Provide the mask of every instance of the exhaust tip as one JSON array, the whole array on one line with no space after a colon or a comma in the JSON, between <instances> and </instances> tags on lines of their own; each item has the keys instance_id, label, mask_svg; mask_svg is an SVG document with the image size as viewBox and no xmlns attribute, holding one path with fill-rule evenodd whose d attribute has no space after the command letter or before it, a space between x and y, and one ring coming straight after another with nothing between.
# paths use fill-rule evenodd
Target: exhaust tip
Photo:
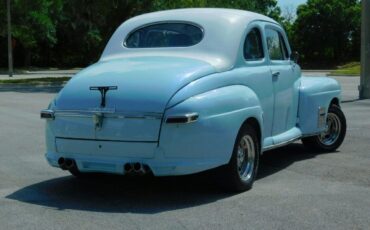
<instances>
[{"instance_id":1,"label":"exhaust tip","mask_svg":"<svg viewBox=\"0 0 370 230\"><path fill-rule=\"evenodd\" d=\"M140 163L134 163L133 167L135 171L140 171L142 167Z\"/></svg>"},{"instance_id":2,"label":"exhaust tip","mask_svg":"<svg viewBox=\"0 0 370 230\"><path fill-rule=\"evenodd\" d=\"M61 156L58 160L58 163L60 166L65 164L65 159L62 157Z\"/></svg>"},{"instance_id":3,"label":"exhaust tip","mask_svg":"<svg viewBox=\"0 0 370 230\"><path fill-rule=\"evenodd\" d=\"M68 168L72 168L74 164L73 160L71 159L65 159L65 166Z\"/></svg>"},{"instance_id":4,"label":"exhaust tip","mask_svg":"<svg viewBox=\"0 0 370 230\"><path fill-rule=\"evenodd\" d=\"M66 159L62 157L61 156L58 160L58 164L61 169L63 170L67 170L68 168L66 164Z\"/></svg>"},{"instance_id":5,"label":"exhaust tip","mask_svg":"<svg viewBox=\"0 0 370 230\"><path fill-rule=\"evenodd\" d=\"M151 171L150 167L147 165L143 165L143 170L147 173Z\"/></svg>"},{"instance_id":6,"label":"exhaust tip","mask_svg":"<svg viewBox=\"0 0 370 230\"><path fill-rule=\"evenodd\" d=\"M126 163L124 166L124 173L127 175L144 175L150 173L151 171L148 165L137 162L132 162L134 163Z\"/></svg>"},{"instance_id":7,"label":"exhaust tip","mask_svg":"<svg viewBox=\"0 0 370 230\"><path fill-rule=\"evenodd\" d=\"M124 169L126 173L132 171L132 165L130 163L126 163L124 166Z\"/></svg>"}]
</instances>

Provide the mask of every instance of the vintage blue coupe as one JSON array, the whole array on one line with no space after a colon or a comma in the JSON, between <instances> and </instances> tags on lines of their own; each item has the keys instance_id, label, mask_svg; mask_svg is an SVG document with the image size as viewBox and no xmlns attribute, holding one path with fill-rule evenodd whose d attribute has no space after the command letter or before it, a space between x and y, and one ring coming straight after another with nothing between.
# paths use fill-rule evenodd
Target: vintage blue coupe
<instances>
[{"instance_id":1,"label":"vintage blue coupe","mask_svg":"<svg viewBox=\"0 0 370 230\"><path fill-rule=\"evenodd\" d=\"M275 21L262 15L246 11L223 9L182 9L151 13L132 18L121 25L113 35L98 62L80 72L72 78L41 115L47 121L46 130L47 159L50 165L66 170L77 176L92 172L123 174L139 174L152 173L156 176L181 175L194 173L218 167L230 189L241 191L251 188L256 175L260 156L264 151L276 148L301 139L305 146L321 151L335 151L341 144L346 134L346 119L340 108L340 86L335 80L325 77L302 77L295 53L291 51L287 36L281 26Z\"/></svg>"}]
</instances>

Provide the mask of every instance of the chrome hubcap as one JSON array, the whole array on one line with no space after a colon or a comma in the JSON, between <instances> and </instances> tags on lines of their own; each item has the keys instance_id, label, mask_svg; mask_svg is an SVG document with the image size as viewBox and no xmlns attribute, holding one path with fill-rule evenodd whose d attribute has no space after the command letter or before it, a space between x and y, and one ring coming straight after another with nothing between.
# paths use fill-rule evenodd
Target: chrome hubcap
<instances>
[{"instance_id":1,"label":"chrome hubcap","mask_svg":"<svg viewBox=\"0 0 370 230\"><path fill-rule=\"evenodd\" d=\"M255 156L255 146L252 137L248 135L245 135L240 141L237 152L237 164L239 175L242 180L246 181L250 179L253 173Z\"/></svg>"},{"instance_id":2,"label":"chrome hubcap","mask_svg":"<svg viewBox=\"0 0 370 230\"><path fill-rule=\"evenodd\" d=\"M327 118L327 130L319 136L319 140L322 144L327 145L331 145L336 142L339 137L341 130L342 126L339 118L336 114L332 113L328 113Z\"/></svg>"}]
</instances>

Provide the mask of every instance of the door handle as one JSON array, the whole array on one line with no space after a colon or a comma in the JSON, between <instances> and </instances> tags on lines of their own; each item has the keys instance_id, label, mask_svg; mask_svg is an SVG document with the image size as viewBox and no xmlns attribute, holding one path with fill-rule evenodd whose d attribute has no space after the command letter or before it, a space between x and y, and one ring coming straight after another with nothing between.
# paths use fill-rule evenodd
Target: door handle
<instances>
[{"instance_id":1,"label":"door handle","mask_svg":"<svg viewBox=\"0 0 370 230\"><path fill-rule=\"evenodd\" d=\"M280 72L273 72L272 75L273 79L276 80L279 78L280 74Z\"/></svg>"}]
</instances>

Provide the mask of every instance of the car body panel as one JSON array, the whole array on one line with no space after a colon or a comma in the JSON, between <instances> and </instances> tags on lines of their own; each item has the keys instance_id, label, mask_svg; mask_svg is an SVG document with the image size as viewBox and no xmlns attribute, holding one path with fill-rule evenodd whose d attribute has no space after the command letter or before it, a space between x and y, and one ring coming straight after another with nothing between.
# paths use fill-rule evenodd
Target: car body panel
<instances>
[{"instance_id":1,"label":"car body panel","mask_svg":"<svg viewBox=\"0 0 370 230\"><path fill-rule=\"evenodd\" d=\"M131 142L111 141L89 140L65 138L56 138L56 147L59 152L66 155L77 153L81 155L90 156L95 156L104 155L107 157L125 157L130 158L134 157L145 158L152 158L154 153L154 149L158 146L156 142Z\"/></svg>"},{"instance_id":2,"label":"car body panel","mask_svg":"<svg viewBox=\"0 0 370 230\"><path fill-rule=\"evenodd\" d=\"M220 162L228 162L230 158L231 154L224 154L232 152L235 140L241 124L248 118L255 118L258 122L262 122L262 112L259 101L256 95L250 88L240 85L233 85L220 88L194 96L175 106L167 110L165 116L188 113L195 111L199 114L199 119L195 122L188 124L163 124L161 134L159 146L163 149L166 157L173 158L205 158L220 159ZM180 150L177 146L183 146Z\"/></svg>"},{"instance_id":3,"label":"car body panel","mask_svg":"<svg viewBox=\"0 0 370 230\"><path fill-rule=\"evenodd\" d=\"M211 64L220 72L232 69L236 61L241 37L243 36L244 30L250 22L257 20L277 23L272 19L256 13L239 10L225 9L208 9L181 9L164 11L145 14L128 20L121 25L116 31L108 43L101 57L100 61L125 58L130 57L140 56L140 57L157 55L158 56L185 57L193 59L205 61ZM150 48L134 49L126 48L123 44L125 38L133 31L138 28L159 22L189 22L193 24L198 25L204 30L204 38L200 43L190 47L160 48ZM220 36L220 32L226 35L228 34L233 36Z\"/></svg>"},{"instance_id":4,"label":"car body panel","mask_svg":"<svg viewBox=\"0 0 370 230\"><path fill-rule=\"evenodd\" d=\"M153 112L162 113L168 101L168 98L175 94L179 89L197 79L216 72L213 66L205 62L193 59L177 57L161 57L154 56L150 57L140 57L114 60L103 62L99 62L80 72L70 80L60 93L56 99L56 105L59 110L86 110L99 107L101 96L98 91L91 91L90 86L118 86L117 90L113 90L108 92L106 108L114 108L118 111Z\"/></svg>"},{"instance_id":5,"label":"car body panel","mask_svg":"<svg viewBox=\"0 0 370 230\"><path fill-rule=\"evenodd\" d=\"M302 83L300 88L299 109L299 128L301 129L304 136L308 136L322 132L327 127L318 125L319 117L319 109L324 107L325 111L324 119L326 120L326 115L330 105L333 99L338 99L339 102L341 98L341 90L340 86L336 80L331 78L323 77L302 77Z\"/></svg>"},{"instance_id":6,"label":"car body panel","mask_svg":"<svg viewBox=\"0 0 370 230\"><path fill-rule=\"evenodd\" d=\"M326 115L333 100L340 99L340 86L336 81L325 77L301 77L301 69L294 61L289 59L278 61L270 60L265 37L265 28L272 28L280 32L290 55L291 51L284 29L273 20L261 15L244 11L220 9L182 9L146 14L126 21L119 27L110 40L99 62L78 73L63 89L49 107L54 117L46 122L47 161L53 166L58 167L58 159L62 157L74 159L80 172L101 172L125 174L124 165L128 163L137 162L147 165L155 176L180 175L195 173L227 164L231 157L238 132L245 122L253 121L257 126L262 152L282 146L303 137L316 135L326 130ZM197 44L189 47L155 48L128 48L124 46L125 38L133 31L144 26L164 22L183 22L198 26L204 31L204 38ZM257 60L247 61L244 57L244 45L247 35L255 27L261 32L264 57ZM179 123L167 123L168 118L186 116L196 113L195 120ZM109 88L103 101L103 88ZM273 74L279 72L278 78Z\"/></svg>"},{"instance_id":7,"label":"car body panel","mask_svg":"<svg viewBox=\"0 0 370 230\"><path fill-rule=\"evenodd\" d=\"M239 68L234 70L221 73L213 74L193 82L180 90L171 100L168 106L170 107L190 97L220 88L232 85L244 85L256 94L257 99L263 112L263 136L270 136L272 125L273 114L272 110L273 104L273 90L269 68L265 66L257 66L253 67L249 67ZM263 83L264 88L259 87Z\"/></svg>"},{"instance_id":8,"label":"car body panel","mask_svg":"<svg viewBox=\"0 0 370 230\"><path fill-rule=\"evenodd\" d=\"M214 73L215 69L208 63L197 60L182 58L154 57L143 57L118 60L112 60L108 62L100 62L78 73L62 90L55 100L56 108L58 118L51 127L57 137L77 138L107 140L136 141L157 141L163 113L165 109L169 98L184 86L201 77ZM116 86L118 88L107 92L106 106L102 111L99 107L101 102L101 94L97 91L91 91L90 86ZM109 112L105 113L102 127L97 132L93 122L94 111Z\"/></svg>"}]
</instances>

